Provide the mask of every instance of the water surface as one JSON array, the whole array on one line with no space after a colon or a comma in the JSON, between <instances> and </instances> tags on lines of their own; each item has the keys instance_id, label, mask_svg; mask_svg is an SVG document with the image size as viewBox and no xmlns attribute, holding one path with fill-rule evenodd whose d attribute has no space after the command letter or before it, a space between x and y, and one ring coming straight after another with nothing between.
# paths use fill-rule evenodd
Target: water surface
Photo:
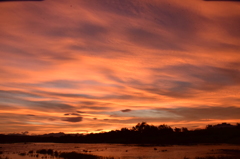
<instances>
[{"instance_id":1,"label":"water surface","mask_svg":"<svg viewBox=\"0 0 240 159\"><path fill-rule=\"evenodd\" d=\"M37 157L34 155L37 150L44 149L53 149L54 151L69 152L75 151L75 152L95 155L107 157L114 157L114 159L184 159L185 157L189 158L202 157L211 155L212 156L222 154L221 149L240 149L240 146L236 145L229 145L225 144L219 145L201 145L181 146L177 145L171 146L155 146L147 145L143 146L130 144L131 145L119 144L85 144L79 143L75 144L71 143L26 143L28 144L20 143L16 143L12 144L0 144L0 151L4 154L0 154L0 157L5 159L6 157L10 159L33 159ZM40 155L39 157L56 159L56 157L52 157L44 155ZM34 154L30 155L23 155L26 154L33 149ZM22 156L18 155L22 152Z\"/></svg>"}]
</instances>

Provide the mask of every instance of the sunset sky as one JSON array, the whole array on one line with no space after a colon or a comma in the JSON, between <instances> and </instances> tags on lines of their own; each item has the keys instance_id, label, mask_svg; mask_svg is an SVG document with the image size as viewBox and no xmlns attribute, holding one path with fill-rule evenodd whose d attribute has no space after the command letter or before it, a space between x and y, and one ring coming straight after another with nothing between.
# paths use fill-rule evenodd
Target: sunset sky
<instances>
[{"instance_id":1,"label":"sunset sky","mask_svg":"<svg viewBox=\"0 0 240 159\"><path fill-rule=\"evenodd\" d=\"M240 2L236 1L170 0L44 0L42 1L0 1L0 123L1 127L0 133L20 133L27 130L31 134L41 134L54 132L77 133L96 132L113 130L125 127L130 128L138 123L143 121L155 125L166 124L173 127L203 128L209 124L215 124L226 122L233 124L240 123Z\"/></svg>"}]
</instances>

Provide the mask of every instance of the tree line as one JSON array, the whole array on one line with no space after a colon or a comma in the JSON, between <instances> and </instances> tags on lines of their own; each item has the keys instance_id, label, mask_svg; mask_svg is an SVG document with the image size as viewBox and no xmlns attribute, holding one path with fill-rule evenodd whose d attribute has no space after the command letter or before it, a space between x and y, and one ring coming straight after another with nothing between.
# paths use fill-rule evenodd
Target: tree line
<instances>
[{"instance_id":1,"label":"tree line","mask_svg":"<svg viewBox=\"0 0 240 159\"><path fill-rule=\"evenodd\" d=\"M223 143L240 144L240 124L235 125L225 124L211 125L207 125L205 129L188 130L188 129L184 127L180 128L172 128L165 124L157 126L147 124L146 122L142 122L131 128L123 128L119 130L113 130L108 132L104 132L87 134L64 134L60 137L37 135L8 135L0 134L0 143L30 142L45 142L68 143L113 143L136 144L157 144L162 145L183 144L187 145L190 144L209 143L214 144Z\"/></svg>"}]
</instances>

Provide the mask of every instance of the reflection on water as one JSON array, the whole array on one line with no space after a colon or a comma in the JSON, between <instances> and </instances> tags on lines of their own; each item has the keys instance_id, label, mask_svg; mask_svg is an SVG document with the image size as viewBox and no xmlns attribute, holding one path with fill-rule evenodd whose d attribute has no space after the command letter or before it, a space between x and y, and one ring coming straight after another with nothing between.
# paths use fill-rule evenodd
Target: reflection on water
<instances>
[{"instance_id":1,"label":"reflection on water","mask_svg":"<svg viewBox=\"0 0 240 159\"><path fill-rule=\"evenodd\" d=\"M83 154L88 154L89 157L96 155L114 159L178 159L191 158L202 157L211 155L212 156L216 156L222 153L221 149L225 149L239 150L240 146L236 145L202 145L180 146L143 146L135 145L113 144L76 144L68 143L64 144L60 143L30 143L26 144L20 143L13 144L0 144L0 159L31 159L35 158L58 159L57 155L51 156L46 153L37 153L38 150L45 149L51 149L55 152L75 152Z\"/></svg>"}]
</instances>

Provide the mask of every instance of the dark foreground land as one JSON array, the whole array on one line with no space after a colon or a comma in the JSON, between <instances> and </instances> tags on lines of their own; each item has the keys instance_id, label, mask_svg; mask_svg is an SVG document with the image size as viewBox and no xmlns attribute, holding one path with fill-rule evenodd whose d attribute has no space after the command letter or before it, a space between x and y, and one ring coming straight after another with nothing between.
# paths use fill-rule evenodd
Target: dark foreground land
<instances>
[{"instance_id":1,"label":"dark foreground land","mask_svg":"<svg viewBox=\"0 0 240 159\"><path fill-rule=\"evenodd\" d=\"M52 158L71 159L117 159L118 157L117 158L113 157L109 157L99 156L91 154L72 152L63 152L55 151L52 149L41 149L36 151L30 150L29 152L19 153L18 154L18 155L23 157L28 156L34 158L44 158L48 159ZM227 151L226 154L223 155L213 156L199 157L191 158L185 157L181 159L240 159L240 150L223 149L222 152ZM11 154L5 155L1 150L0 153L0 159L9 159L8 155L9 156L11 156ZM15 154L15 152L12 153Z\"/></svg>"},{"instance_id":2,"label":"dark foreground land","mask_svg":"<svg viewBox=\"0 0 240 159\"><path fill-rule=\"evenodd\" d=\"M53 157L60 157L66 159L116 159L113 157L106 157L98 156L90 154L86 154L73 152L65 152L61 153L61 152L54 151L51 149L44 149L36 151L37 154L47 154ZM240 159L240 150L228 150L230 149L225 150L225 149L221 151L227 151L227 152L228 153L224 152L229 155L225 155L213 156L199 157L195 157L195 159ZM185 157L182 159L189 159L191 158ZM24 154L24 155L28 155L26 154ZM29 155L29 152L28 154Z\"/></svg>"},{"instance_id":3,"label":"dark foreground land","mask_svg":"<svg viewBox=\"0 0 240 159\"><path fill-rule=\"evenodd\" d=\"M35 135L37 136L29 135L23 135L18 134L8 135L0 134L0 143L6 143L29 142L44 142L67 143L107 143L142 144L147 144L170 145L177 144L181 145L200 144L204 143L217 144L225 143L232 144L240 144L240 124L234 125L226 124L226 123L215 125L209 125L204 129L189 130L186 128L176 128L174 129L169 126L165 125L153 126L155 125L149 125L144 122L139 123L131 129L123 128L120 130L113 130L109 132L105 132L92 134L76 134L72 135L66 134L56 137L55 134L49 135Z\"/></svg>"}]
</instances>

